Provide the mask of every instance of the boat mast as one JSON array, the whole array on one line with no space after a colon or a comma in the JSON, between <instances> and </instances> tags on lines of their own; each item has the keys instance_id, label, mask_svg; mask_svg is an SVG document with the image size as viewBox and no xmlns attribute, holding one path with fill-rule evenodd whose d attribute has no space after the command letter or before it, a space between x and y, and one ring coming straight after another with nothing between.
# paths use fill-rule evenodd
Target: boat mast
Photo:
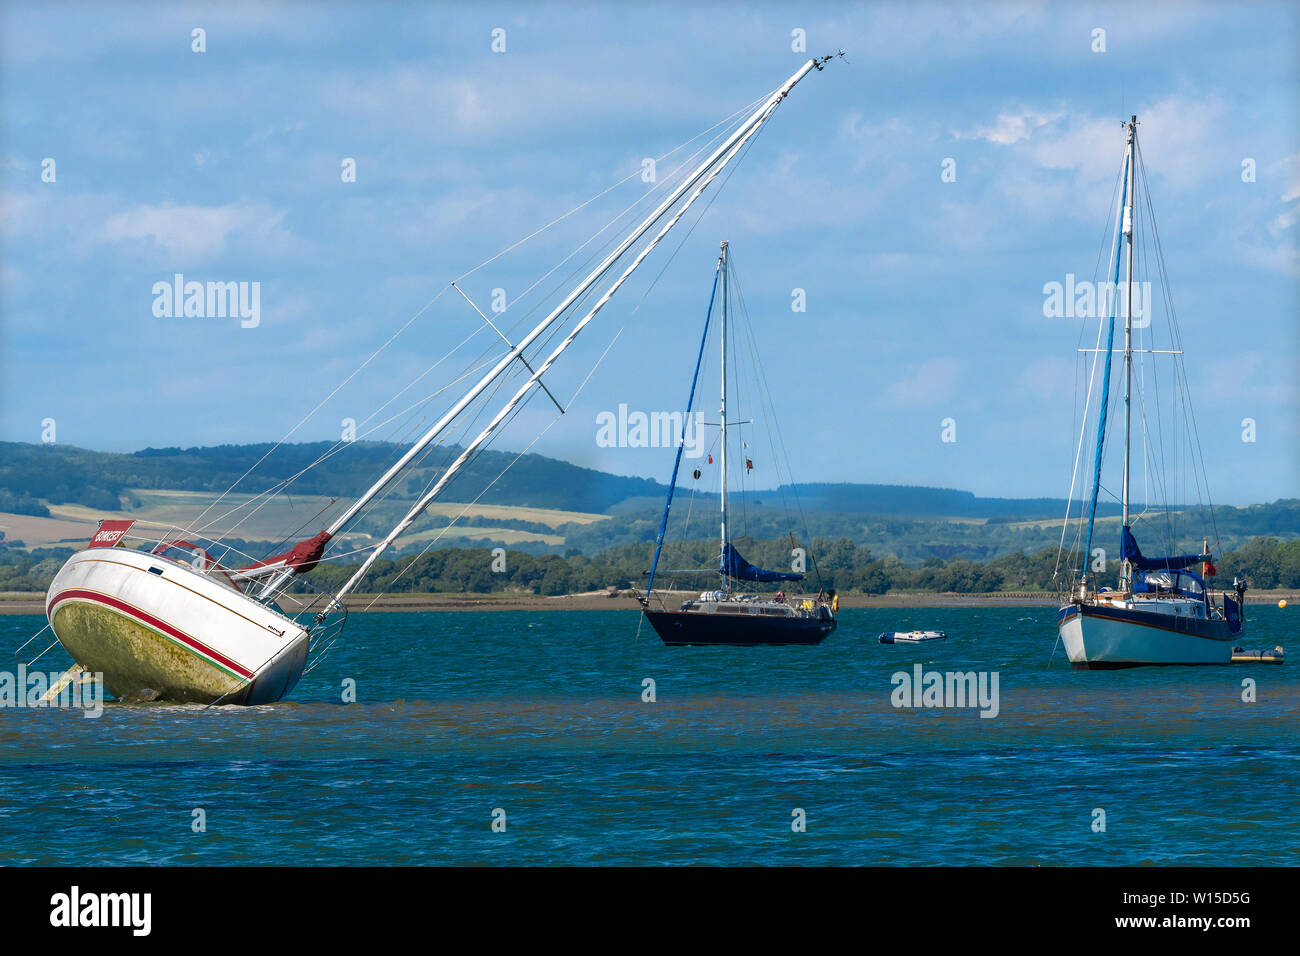
<instances>
[{"instance_id":1,"label":"boat mast","mask_svg":"<svg viewBox=\"0 0 1300 956\"><path fill-rule=\"evenodd\" d=\"M728 539L726 525L727 479L727 428L726 407L727 385L727 360L728 242L723 240L720 245L721 307L721 369L720 410L721 448L720 462L721 466L721 519L720 523L721 555L721 563L724 593L729 594L730 587L729 564L727 550Z\"/></svg>"},{"instance_id":2,"label":"boat mast","mask_svg":"<svg viewBox=\"0 0 1300 956\"><path fill-rule=\"evenodd\" d=\"M382 493L405 468L499 377L576 302L594 285L599 282L621 257L690 191L710 182L765 122L798 82L814 68L821 70L831 56L809 59L790 77L687 178L577 286L557 305L555 309L512 348L372 486L343 514L330 525L326 534L335 537L360 514L368 504ZM270 580L258 595L263 600L269 599L286 586L297 572L292 565ZM450 469L439 486L439 491L450 476ZM535 375L529 381L530 387L539 377ZM393 540L391 535L384 543L385 548Z\"/></svg>"},{"instance_id":3,"label":"boat mast","mask_svg":"<svg viewBox=\"0 0 1300 956\"><path fill-rule=\"evenodd\" d=\"M1128 128L1127 144L1128 152L1128 180L1127 187L1128 201L1124 210L1123 231L1127 244L1125 338L1125 390L1124 394L1125 422L1124 469L1122 491L1122 526L1129 526L1130 515L1131 391L1132 367L1132 326L1134 247L1134 213L1136 115L1132 115ZM1129 587L1131 574L1129 562L1125 557L1121 562L1121 589L1127 591Z\"/></svg>"}]
</instances>

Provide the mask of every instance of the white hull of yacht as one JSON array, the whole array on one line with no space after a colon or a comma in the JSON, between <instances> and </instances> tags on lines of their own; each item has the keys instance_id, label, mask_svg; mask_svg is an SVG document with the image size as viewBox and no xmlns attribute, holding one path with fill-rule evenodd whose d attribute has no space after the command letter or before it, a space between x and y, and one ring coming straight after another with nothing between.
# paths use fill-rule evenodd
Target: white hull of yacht
<instances>
[{"instance_id":1,"label":"white hull of yacht","mask_svg":"<svg viewBox=\"0 0 1300 956\"><path fill-rule=\"evenodd\" d=\"M1093 605L1067 605L1061 609L1058 630L1069 659L1076 668L1115 668L1146 665L1230 664L1234 639L1226 621L1182 616L1161 611L1122 609L1118 611Z\"/></svg>"},{"instance_id":2,"label":"white hull of yacht","mask_svg":"<svg viewBox=\"0 0 1300 956\"><path fill-rule=\"evenodd\" d=\"M67 652L87 671L102 673L106 690L119 699L181 702L259 704L277 701L292 689L301 675L308 651L309 633L286 616L182 564L138 551L121 548L91 548L72 556L56 576L47 594L46 611L53 631Z\"/></svg>"}]
</instances>

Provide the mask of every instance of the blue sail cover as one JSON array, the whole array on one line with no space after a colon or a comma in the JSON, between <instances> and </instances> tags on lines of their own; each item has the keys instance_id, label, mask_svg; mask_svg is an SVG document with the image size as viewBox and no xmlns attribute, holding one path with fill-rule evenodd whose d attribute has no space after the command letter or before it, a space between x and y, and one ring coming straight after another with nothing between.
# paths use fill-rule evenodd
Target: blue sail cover
<instances>
[{"instance_id":1,"label":"blue sail cover","mask_svg":"<svg viewBox=\"0 0 1300 956\"><path fill-rule=\"evenodd\" d=\"M804 579L804 574L798 573L773 571L756 567L745 560L729 541L722 554L721 573L731 578L740 580L762 582L791 581L799 581Z\"/></svg>"},{"instance_id":2,"label":"blue sail cover","mask_svg":"<svg viewBox=\"0 0 1300 956\"><path fill-rule=\"evenodd\" d=\"M1156 557L1152 558L1143 556L1129 526L1122 527L1121 557L1129 561L1135 571L1170 569L1181 569L1204 560L1206 556L1198 554L1175 556Z\"/></svg>"}]
</instances>

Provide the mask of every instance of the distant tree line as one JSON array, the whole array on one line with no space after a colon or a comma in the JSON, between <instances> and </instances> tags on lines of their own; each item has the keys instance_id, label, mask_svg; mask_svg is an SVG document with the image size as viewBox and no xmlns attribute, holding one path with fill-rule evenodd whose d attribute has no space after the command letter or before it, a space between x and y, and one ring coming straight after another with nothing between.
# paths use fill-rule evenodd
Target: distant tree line
<instances>
[{"instance_id":1,"label":"distant tree line","mask_svg":"<svg viewBox=\"0 0 1300 956\"><path fill-rule=\"evenodd\" d=\"M1050 547L1054 553L1060 538L1061 515L1051 521L1015 522L1006 520L962 521L933 518L804 510L799 514L805 539L847 539L876 555L895 554L903 564L914 567L931 558L963 558L979 562L1019 552L1031 554ZM662 507L643 509L587 524L566 524L554 530L565 538L565 547L595 556L630 544L643 552L654 545L662 514ZM1283 499L1276 502L1239 508L1223 507L1213 511L1217 535L1227 548L1240 546L1253 537L1283 531L1294 537L1300 530L1300 499ZM737 507L728 524L739 532L761 540L776 540L790 529L790 516L780 508ZM700 519L701 509L696 507L688 526L673 531L679 537L697 538L712 532L713 512ZM1111 550L1117 550L1119 530L1113 520L1105 526ZM1199 514L1182 516L1174 522L1179 529L1189 528ZM540 551L542 546L530 546L527 550Z\"/></svg>"},{"instance_id":2,"label":"distant tree line","mask_svg":"<svg viewBox=\"0 0 1300 956\"><path fill-rule=\"evenodd\" d=\"M625 546L595 555L535 555L513 549L501 553L487 548L448 548L376 562L357 587L360 592L425 593L522 593L552 595L644 587L650 558L644 546ZM846 538L814 541L808 552L807 578L801 585L745 584L746 590L763 591L833 588L842 593L884 594L892 591L982 593L1056 590L1057 548L1045 548L1031 553L1017 552L984 562L933 557L911 567L892 556L878 557ZM1210 586L1228 589L1234 576L1244 577L1254 589L1300 588L1300 541L1260 536L1217 558L1218 575ZM0 591L43 592L73 548L22 549L0 547ZM655 587L691 590L716 587L716 550L712 542L693 542L664 553ZM790 541L739 539L736 547L753 563L782 571L791 568ZM306 578L315 588L334 590L349 578L358 565L325 562ZM1065 554L1058 566L1068 580L1069 569L1081 565L1081 554Z\"/></svg>"},{"instance_id":3,"label":"distant tree line","mask_svg":"<svg viewBox=\"0 0 1300 956\"><path fill-rule=\"evenodd\" d=\"M1252 587L1264 589L1300 587L1300 540L1281 541L1274 537L1256 537L1238 549L1224 554L1217 562L1218 580L1229 586L1234 576L1247 580Z\"/></svg>"},{"instance_id":4,"label":"distant tree line","mask_svg":"<svg viewBox=\"0 0 1300 956\"><path fill-rule=\"evenodd\" d=\"M396 593L495 592L508 591L552 595L644 587L651 556L643 546L624 546L593 555L536 555L506 549L503 560L487 548L452 548L376 562L357 588L363 592L390 591ZM1067 553L1058 559L1058 549L1050 546L1031 553L1015 552L984 562L933 557L912 568L892 556L878 557L846 538L815 540L807 552L806 579L802 584L743 584L747 590L765 591L833 588L841 593L884 594L893 591L978 593L1052 591L1082 563L1082 554ZM1254 588L1300 588L1300 541L1257 537L1238 550L1227 552L1218 559L1218 577L1210 585L1228 588L1234 575L1247 579ZM696 542L662 556L655 587L690 590L716 587L716 544ZM735 544L752 564L788 571L792 564L789 540L761 541L741 538ZM355 566L323 563L311 576L311 583L327 591L345 582Z\"/></svg>"},{"instance_id":5,"label":"distant tree line","mask_svg":"<svg viewBox=\"0 0 1300 956\"><path fill-rule=\"evenodd\" d=\"M25 592L45 592L61 566L75 551L70 548L54 548L50 549L33 549L29 552L9 549L0 549L0 591Z\"/></svg>"},{"instance_id":6,"label":"distant tree line","mask_svg":"<svg viewBox=\"0 0 1300 956\"><path fill-rule=\"evenodd\" d=\"M26 492L15 493L7 490L0 489L0 512L23 515L42 517L50 517L49 508L37 498Z\"/></svg>"}]
</instances>

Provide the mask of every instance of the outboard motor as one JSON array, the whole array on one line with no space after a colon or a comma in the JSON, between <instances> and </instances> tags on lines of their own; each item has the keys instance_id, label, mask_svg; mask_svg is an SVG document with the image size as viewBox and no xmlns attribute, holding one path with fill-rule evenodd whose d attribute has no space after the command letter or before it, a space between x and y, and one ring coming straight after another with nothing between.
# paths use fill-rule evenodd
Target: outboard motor
<instances>
[{"instance_id":1,"label":"outboard motor","mask_svg":"<svg viewBox=\"0 0 1300 956\"><path fill-rule=\"evenodd\" d=\"M1246 583L1234 577L1233 587L1236 595L1236 600L1224 594L1224 615L1229 625L1230 633L1236 634L1241 632L1244 622L1244 595L1248 589Z\"/></svg>"}]
</instances>

